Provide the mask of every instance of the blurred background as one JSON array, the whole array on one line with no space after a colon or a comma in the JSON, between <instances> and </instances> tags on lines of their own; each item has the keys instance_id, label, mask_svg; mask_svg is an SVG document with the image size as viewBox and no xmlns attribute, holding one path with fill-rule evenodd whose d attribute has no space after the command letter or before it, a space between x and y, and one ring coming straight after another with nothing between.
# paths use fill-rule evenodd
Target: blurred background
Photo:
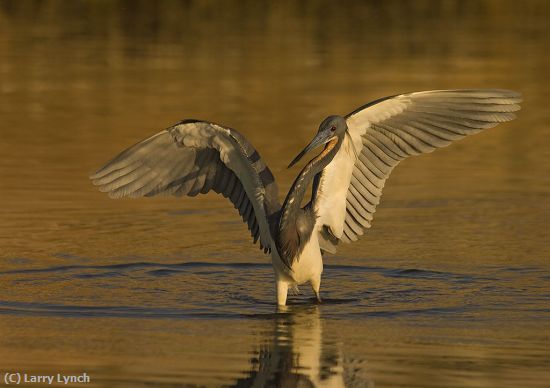
<instances>
[{"instance_id":1,"label":"blurred background","mask_svg":"<svg viewBox=\"0 0 550 388\"><path fill-rule=\"evenodd\" d=\"M59 369L92 374L92 383L105 386L181 384L250 386L259 377L275 385L368 386L544 386L548 385L549 286L550 153L549 102L550 3L542 0L512 1L122 1L0 0L0 314L0 358L12 369L57 373ZM236 128L256 146L278 180L282 198L299 170L285 167L312 137L323 118L331 114L345 114L374 99L404 92L448 88L504 88L522 92L524 100L517 119L428 155L402 162L389 179L372 227L360 241L326 257L324 294L339 303L310 308L307 286L288 314L274 314L270 263L251 242L247 231L228 201L213 194L194 198L165 198L113 201L93 188L87 176L126 147L184 118L206 119Z\"/></svg>"}]
</instances>

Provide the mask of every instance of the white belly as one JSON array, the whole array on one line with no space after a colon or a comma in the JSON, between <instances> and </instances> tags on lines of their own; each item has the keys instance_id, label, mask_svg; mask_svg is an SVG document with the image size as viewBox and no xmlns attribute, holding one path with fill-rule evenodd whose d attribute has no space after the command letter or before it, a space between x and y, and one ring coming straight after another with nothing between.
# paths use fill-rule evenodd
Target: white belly
<instances>
[{"instance_id":1,"label":"white belly","mask_svg":"<svg viewBox=\"0 0 550 388\"><path fill-rule=\"evenodd\" d=\"M273 258L273 263L277 276L289 282L289 283L302 284L315 279L319 279L323 269L322 257L318 241L317 233L315 231L299 256L292 266L292 272L288 271L288 270L281 261L276 252Z\"/></svg>"}]
</instances>

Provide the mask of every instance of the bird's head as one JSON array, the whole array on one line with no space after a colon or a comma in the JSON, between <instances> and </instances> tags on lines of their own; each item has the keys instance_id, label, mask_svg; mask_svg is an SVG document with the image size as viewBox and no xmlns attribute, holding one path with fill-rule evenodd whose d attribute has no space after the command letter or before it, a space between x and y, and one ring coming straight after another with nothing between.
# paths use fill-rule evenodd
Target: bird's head
<instances>
[{"instance_id":1,"label":"bird's head","mask_svg":"<svg viewBox=\"0 0 550 388\"><path fill-rule=\"evenodd\" d=\"M318 132L311 142L299 153L288 166L290 168L296 163L308 152L320 146L331 142L332 148L337 142L342 140L346 133L347 125L345 118L335 115L329 116L320 124Z\"/></svg>"}]
</instances>

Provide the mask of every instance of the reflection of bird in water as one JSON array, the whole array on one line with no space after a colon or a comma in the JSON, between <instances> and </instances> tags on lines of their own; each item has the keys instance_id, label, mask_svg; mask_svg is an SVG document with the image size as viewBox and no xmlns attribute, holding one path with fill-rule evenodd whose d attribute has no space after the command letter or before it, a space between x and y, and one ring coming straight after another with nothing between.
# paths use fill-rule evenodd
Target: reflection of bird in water
<instances>
[{"instance_id":1,"label":"reflection of bird in water","mask_svg":"<svg viewBox=\"0 0 550 388\"><path fill-rule=\"evenodd\" d=\"M261 248L270 253L275 271L278 305L285 305L289 288L309 282L318 299L323 266L321 252L335 252L339 243L356 241L370 226L386 180L395 166L406 157L430 152L464 137L513 119L521 101L518 93L504 90L444 90L403 94L374 101L345 116L329 116L321 124L317 134L309 144L289 165L292 166L309 151L324 144L324 150L310 161L300 172L281 206L278 200L278 191L273 175L252 145L236 130L205 121L185 120L125 150L91 176L94 184L113 198L149 196L165 194L194 196L212 190L230 199L248 227L255 242L259 239ZM312 200L302 208L302 202L311 181L313 185Z\"/></svg>"},{"instance_id":2,"label":"reflection of bird in water","mask_svg":"<svg viewBox=\"0 0 550 388\"><path fill-rule=\"evenodd\" d=\"M370 387L370 382L357 376L353 367L344 367L343 359L338 344L323 337L322 325L320 319L318 306L310 306L302 309L303 306L293 306L286 314L278 314L274 322L275 327L273 337L270 342L261 346L258 357L251 360L252 365L247 377L239 379L234 386L239 387L331 387L335 388L349 386L351 381L355 386Z\"/></svg>"}]
</instances>

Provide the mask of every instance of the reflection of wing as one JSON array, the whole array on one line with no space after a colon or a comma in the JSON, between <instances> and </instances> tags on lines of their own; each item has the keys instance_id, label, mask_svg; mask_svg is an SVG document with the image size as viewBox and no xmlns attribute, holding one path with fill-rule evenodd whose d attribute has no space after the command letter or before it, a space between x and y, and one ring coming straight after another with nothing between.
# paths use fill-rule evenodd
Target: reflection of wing
<instances>
[{"instance_id":1,"label":"reflection of wing","mask_svg":"<svg viewBox=\"0 0 550 388\"><path fill-rule=\"evenodd\" d=\"M250 230L255 242L260 238L261 247L268 252L272 246L272 238L268 224L268 217L279 210L277 187L272 174L252 145L237 131L207 122L191 120L185 120L125 150L91 176L94 184L113 198L151 196L165 194L194 196L212 190L230 199Z\"/></svg>"},{"instance_id":2,"label":"reflection of wing","mask_svg":"<svg viewBox=\"0 0 550 388\"><path fill-rule=\"evenodd\" d=\"M321 248L326 251L335 252L339 241L349 242L357 240L365 228L369 228L386 180L395 166L402 160L410 156L431 152L437 148L445 147L454 141L515 118L514 112L520 109L520 94L505 90L442 90L405 94L386 98L372 102L347 115L348 133L341 148L333 160L316 178L313 191L313 205L318 217L317 223Z\"/></svg>"}]
</instances>

